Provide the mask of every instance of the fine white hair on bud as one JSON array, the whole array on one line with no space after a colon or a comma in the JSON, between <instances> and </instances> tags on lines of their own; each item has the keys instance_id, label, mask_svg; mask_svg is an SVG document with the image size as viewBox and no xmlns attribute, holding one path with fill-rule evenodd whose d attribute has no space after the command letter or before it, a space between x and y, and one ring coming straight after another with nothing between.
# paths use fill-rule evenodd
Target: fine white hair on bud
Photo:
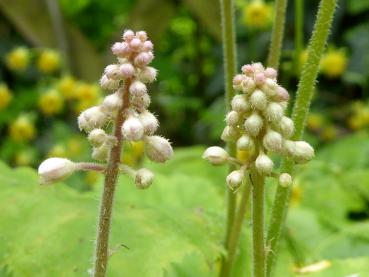
<instances>
[{"instance_id":1,"label":"fine white hair on bud","mask_svg":"<svg viewBox=\"0 0 369 277\"><path fill-rule=\"evenodd\" d=\"M157 129L159 125L159 121L157 119L153 114L146 110L140 113L139 118L139 119L144 129L144 134L147 135L153 135Z\"/></svg>"},{"instance_id":2,"label":"fine white hair on bud","mask_svg":"<svg viewBox=\"0 0 369 277\"><path fill-rule=\"evenodd\" d=\"M78 118L78 123L80 130L84 130L84 131L88 132L95 128L100 128L105 125L105 124L109 118L108 118L107 114L103 112L100 106L94 106L82 112Z\"/></svg>"},{"instance_id":3,"label":"fine white hair on bud","mask_svg":"<svg viewBox=\"0 0 369 277\"><path fill-rule=\"evenodd\" d=\"M119 80L110 79L105 73L101 78L100 81L100 85L103 89L110 90L114 90L118 88L119 84Z\"/></svg>"},{"instance_id":4,"label":"fine white hair on bud","mask_svg":"<svg viewBox=\"0 0 369 277\"><path fill-rule=\"evenodd\" d=\"M272 173L273 167L274 165L272 160L266 155L262 153L263 154L259 154L255 161L255 166L260 175L269 175Z\"/></svg>"},{"instance_id":5,"label":"fine white hair on bud","mask_svg":"<svg viewBox=\"0 0 369 277\"><path fill-rule=\"evenodd\" d=\"M237 139L239 134L237 129L234 127L230 126L226 126L223 131L221 137L222 140L226 142L233 141L235 141Z\"/></svg>"},{"instance_id":6,"label":"fine white hair on bud","mask_svg":"<svg viewBox=\"0 0 369 277\"><path fill-rule=\"evenodd\" d=\"M259 133L263 126L263 118L257 113L253 113L252 115L247 118L244 124L245 129L249 135L256 137Z\"/></svg>"},{"instance_id":7,"label":"fine white hair on bud","mask_svg":"<svg viewBox=\"0 0 369 277\"><path fill-rule=\"evenodd\" d=\"M231 190L237 190L242 184L244 177L244 172L241 170L235 170L231 172L230 172L228 176L226 178L226 182L228 186Z\"/></svg>"},{"instance_id":8,"label":"fine white hair on bud","mask_svg":"<svg viewBox=\"0 0 369 277\"><path fill-rule=\"evenodd\" d=\"M142 47L144 51L152 51L153 49L153 43L150 41L148 40L144 42Z\"/></svg>"},{"instance_id":9,"label":"fine white hair on bud","mask_svg":"<svg viewBox=\"0 0 369 277\"><path fill-rule=\"evenodd\" d=\"M101 110L105 113L110 113L115 112L123 105L122 100L119 94L119 93L116 92L116 93L106 96L103 101L101 105Z\"/></svg>"},{"instance_id":10,"label":"fine white hair on bud","mask_svg":"<svg viewBox=\"0 0 369 277\"><path fill-rule=\"evenodd\" d=\"M290 187L288 186L292 185L292 178L290 174L286 173L282 173L279 177L279 185L283 187Z\"/></svg>"},{"instance_id":11,"label":"fine white hair on bud","mask_svg":"<svg viewBox=\"0 0 369 277\"><path fill-rule=\"evenodd\" d=\"M274 102L270 102L272 103L269 103L265 111L265 115L268 121L273 122L279 122L283 116L283 109L280 104Z\"/></svg>"},{"instance_id":12,"label":"fine white hair on bud","mask_svg":"<svg viewBox=\"0 0 369 277\"><path fill-rule=\"evenodd\" d=\"M270 67L266 68L264 73L265 75L265 77L272 79L278 78L277 77L277 71L273 68Z\"/></svg>"},{"instance_id":13,"label":"fine white hair on bud","mask_svg":"<svg viewBox=\"0 0 369 277\"><path fill-rule=\"evenodd\" d=\"M137 31L136 33L136 37L142 41L143 42L145 42L147 39L147 33L144 31Z\"/></svg>"},{"instance_id":14,"label":"fine white hair on bud","mask_svg":"<svg viewBox=\"0 0 369 277\"><path fill-rule=\"evenodd\" d=\"M235 95L232 100L231 103L232 110L236 111L237 112L243 113L249 110L250 109L250 105L249 104L246 100L244 95Z\"/></svg>"},{"instance_id":15,"label":"fine white hair on bud","mask_svg":"<svg viewBox=\"0 0 369 277\"><path fill-rule=\"evenodd\" d=\"M115 43L114 43L111 49L113 54L119 57L125 57L130 51L128 44L124 42L117 42Z\"/></svg>"},{"instance_id":16,"label":"fine white hair on bud","mask_svg":"<svg viewBox=\"0 0 369 277\"><path fill-rule=\"evenodd\" d=\"M279 126L281 133L283 136L283 137L287 139L291 137L294 131L294 125L293 121L289 118L285 116L283 116L279 124Z\"/></svg>"},{"instance_id":17,"label":"fine white hair on bud","mask_svg":"<svg viewBox=\"0 0 369 277\"><path fill-rule=\"evenodd\" d=\"M124 78L128 79L133 77L135 73L135 69L131 63L124 63L120 65L119 69L122 76Z\"/></svg>"},{"instance_id":18,"label":"fine white hair on bud","mask_svg":"<svg viewBox=\"0 0 369 277\"><path fill-rule=\"evenodd\" d=\"M248 94L254 91L256 87L255 81L251 78L247 77L245 77L242 82L241 84L242 88L242 92Z\"/></svg>"},{"instance_id":19,"label":"fine white hair on bud","mask_svg":"<svg viewBox=\"0 0 369 277\"><path fill-rule=\"evenodd\" d=\"M144 168L140 168L142 169L137 170L135 176L135 183L137 188L140 189L146 189L152 185L154 178L154 174L149 170Z\"/></svg>"},{"instance_id":20,"label":"fine white hair on bud","mask_svg":"<svg viewBox=\"0 0 369 277\"><path fill-rule=\"evenodd\" d=\"M287 102L289 99L289 94L285 88L279 86L276 91L276 100L282 102Z\"/></svg>"},{"instance_id":21,"label":"fine white hair on bud","mask_svg":"<svg viewBox=\"0 0 369 277\"><path fill-rule=\"evenodd\" d=\"M150 105L151 101L150 96L146 93L145 93L141 95L132 95L131 98L131 103L133 107L139 111L141 111L145 109Z\"/></svg>"},{"instance_id":22,"label":"fine white hair on bud","mask_svg":"<svg viewBox=\"0 0 369 277\"><path fill-rule=\"evenodd\" d=\"M259 72L261 73L256 73L255 76L255 84L258 86L262 86L265 82L267 80L264 74L265 73Z\"/></svg>"},{"instance_id":23,"label":"fine white hair on bud","mask_svg":"<svg viewBox=\"0 0 369 277\"><path fill-rule=\"evenodd\" d=\"M235 126L238 125L239 121L239 116L237 112L235 111L230 111L226 116L225 122L226 120L227 125L231 126Z\"/></svg>"},{"instance_id":24,"label":"fine white hair on bud","mask_svg":"<svg viewBox=\"0 0 369 277\"><path fill-rule=\"evenodd\" d=\"M168 140L162 137L158 136L146 136L145 139L145 152L149 159L155 162L161 163L165 162L171 158L173 154L173 150Z\"/></svg>"},{"instance_id":25,"label":"fine white hair on bud","mask_svg":"<svg viewBox=\"0 0 369 277\"><path fill-rule=\"evenodd\" d=\"M234 90L235 89L236 90L242 90L242 86L241 85L244 78L242 74L238 74L235 76L234 77L232 81Z\"/></svg>"},{"instance_id":26,"label":"fine white hair on bud","mask_svg":"<svg viewBox=\"0 0 369 277\"><path fill-rule=\"evenodd\" d=\"M202 156L202 158L208 161L213 165L222 165L226 163L229 157L229 155L223 148L215 146L213 146L206 149Z\"/></svg>"},{"instance_id":27,"label":"fine white hair on bud","mask_svg":"<svg viewBox=\"0 0 369 277\"><path fill-rule=\"evenodd\" d=\"M57 158L53 157L55 158L50 158L46 160L41 163L38 169L38 174L40 178L40 183L43 184L51 184L51 183L59 181L70 176L76 169L76 164L71 161L67 159L63 158Z\"/></svg>"},{"instance_id":28,"label":"fine white hair on bud","mask_svg":"<svg viewBox=\"0 0 369 277\"><path fill-rule=\"evenodd\" d=\"M283 140L281 135L277 132L272 130L268 130L263 139L263 144L266 149L271 151L274 152L278 152L281 150L282 146L282 142Z\"/></svg>"},{"instance_id":29,"label":"fine white hair on bud","mask_svg":"<svg viewBox=\"0 0 369 277\"><path fill-rule=\"evenodd\" d=\"M153 59L153 55L150 55L150 54L146 52L142 52L135 57L134 61L134 65L138 67L144 67L148 65L152 60Z\"/></svg>"},{"instance_id":30,"label":"fine white hair on bud","mask_svg":"<svg viewBox=\"0 0 369 277\"><path fill-rule=\"evenodd\" d=\"M140 81L137 81L137 80L133 82L132 83L129 88L129 92L133 95L140 96L146 93L147 93L147 88L145 84Z\"/></svg>"},{"instance_id":31,"label":"fine white hair on bud","mask_svg":"<svg viewBox=\"0 0 369 277\"><path fill-rule=\"evenodd\" d=\"M251 65L253 69L254 72L256 73L263 72L264 70L264 65L263 67L262 63L258 62L256 63L252 63L252 65Z\"/></svg>"},{"instance_id":32,"label":"fine white hair on bud","mask_svg":"<svg viewBox=\"0 0 369 277\"><path fill-rule=\"evenodd\" d=\"M106 76L110 79L117 80L121 77L121 73L119 69L121 67L117 64L111 64L107 66L106 65L104 72Z\"/></svg>"},{"instance_id":33,"label":"fine white hair on bud","mask_svg":"<svg viewBox=\"0 0 369 277\"><path fill-rule=\"evenodd\" d=\"M91 131L88 136L88 140L93 147L98 147L102 145L106 140L108 135L106 134L105 130L97 128Z\"/></svg>"},{"instance_id":34,"label":"fine white hair on bud","mask_svg":"<svg viewBox=\"0 0 369 277\"><path fill-rule=\"evenodd\" d=\"M91 157L95 160L101 161L105 161L108 160L111 147L111 145L110 144L105 142L101 145L97 147L94 147L92 153Z\"/></svg>"},{"instance_id":35,"label":"fine white hair on bud","mask_svg":"<svg viewBox=\"0 0 369 277\"><path fill-rule=\"evenodd\" d=\"M311 160L314 156L314 150L311 146L311 145L304 141L296 141L295 144L295 152L293 153L293 157L296 162L299 163L305 163Z\"/></svg>"},{"instance_id":36,"label":"fine white hair on bud","mask_svg":"<svg viewBox=\"0 0 369 277\"><path fill-rule=\"evenodd\" d=\"M260 90L255 90L250 97L250 103L253 108L262 111L266 108L267 104L267 98L265 94Z\"/></svg>"},{"instance_id":37,"label":"fine white hair on bud","mask_svg":"<svg viewBox=\"0 0 369 277\"><path fill-rule=\"evenodd\" d=\"M157 74L157 70L155 68L151 67L145 67L139 72L138 77L141 82L146 83L150 83L154 81L155 81Z\"/></svg>"},{"instance_id":38,"label":"fine white hair on bud","mask_svg":"<svg viewBox=\"0 0 369 277\"><path fill-rule=\"evenodd\" d=\"M134 37L135 35L133 31L131 30L125 30L122 36L123 40L127 41L131 41Z\"/></svg>"},{"instance_id":39,"label":"fine white hair on bud","mask_svg":"<svg viewBox=\"0 0 369 277\"><path fill-rule=\"evenodd\" d=\"M122 134L124 139L131 141L138 141L142 139L144 134L144 127L139 119L133 116L129 116L127 120L125 120L122 126Z\"/></svg>"},{"instance_id":40,"label":"fine white hair on bud","mask_svg":"<svg viewBox=\"0 0 369 277\"><path fill-rule=\"evenodd\" d=\"M238 150L242 150L245 151L249 150L253 150L255 146L255 144L252 138L245 134L244 133L237 141L237 146Z\"/></svg>"}]
</instances>

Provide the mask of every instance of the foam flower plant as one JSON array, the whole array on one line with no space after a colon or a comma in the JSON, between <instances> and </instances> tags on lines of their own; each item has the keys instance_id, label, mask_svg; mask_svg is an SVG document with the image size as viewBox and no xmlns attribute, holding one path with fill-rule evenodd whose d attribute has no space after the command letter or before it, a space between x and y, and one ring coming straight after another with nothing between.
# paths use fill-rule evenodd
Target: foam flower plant
<instances>
[{"instance_id":1,"label":"foam flower plant","mask_svg":"<svg viewBox=\"0 0 369 277\"><path fill-rule=\"evenodd\" d=\"M159 125L157 118L147 110L150 103L150 97L148 93L146 84L153 82L156 78L157 72L153 67L148 66L154 58L152 42L147 39L147 34L143 31L135 32L128 30L123 33L122 42L116 42L111 48L113 53L117 58L117 63L111 64L106 67L100 81L101 88L114 92L104 98L100 105L94 106L82 112L78 118L79 128L88 134L88 140L92 147L92 158L103 163L75 163L69 160L61 158L51 158L43 162L39 168L39 174L42 182L46 184L61 180L78 170L89 170L100 171L105 174L105 182L101 205L96 244L95 260L93 276L105 276L107 267L108 253L108 243L113 199L118 173L126 174L132 178L139 189L146 189L152 184L154 175L151 171L143 168L136 170L121 162L122 141L129 142L143 141L145 145L145 152L149 159L155 162L163 163L172 157L173 151L169 141L162 137L154 135ZM109 127L112 121L114 126L111 132Z\"/></svg>"},{"instance_id":2,"label":"foam flower plant","mask_svg":"<svg viewBox=\"0 0 369 277\"><path fill-rule=\"evenodd\" d=\"M226 126L221 136L222 141L231 141L236 142L238 150L250 152L249 159L245 161L241 161L229 156L225 150L219 147L210 147L204 152L203 157L211 163L217 165L228 163L236 163L240 168L230 173L226 179L228 186L233 190L238 189L242 183L247 169L254 167L260 175L267 176L278 177L281 185L286 186L291 178L287 176L287 173L282 173L279 177L273 171L274 165L269 153L276 153L280 155L288 157L298 163L303 163L308 161L314 157L314 149L306 141L292 141L290 139L294 131L294 125L292 120L288 117L284 115L289 99L289 95L287 91L277 83L277 72L272 68L264 68L260 62L242 66L242 73L235 76L233 80L233 86L235 90L241 92L233 97L231 104L232 109L226 116Z\"/></svg>"}]
</instances>

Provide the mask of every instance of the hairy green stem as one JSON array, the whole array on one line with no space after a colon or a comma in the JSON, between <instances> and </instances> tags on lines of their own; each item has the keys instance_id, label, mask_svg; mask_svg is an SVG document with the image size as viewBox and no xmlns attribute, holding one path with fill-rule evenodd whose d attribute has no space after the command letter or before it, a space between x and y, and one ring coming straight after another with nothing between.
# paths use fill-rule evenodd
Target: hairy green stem
<instances>
[{"instance_id":1,"label":"hairy green stem","mask_svg":"<svg viewBox=\"0 0 369 277\"><path fill-rule=\"evenodd\" d=\"M233 0L220 0L222 28L223 51L225 86L225 102L227 111L231 110L231 101L235 93L234 92L232 84L232 79L236 72L236 43L234 25L234 5ZM227 189L227 221L226 226L225 247L227 247L233 224L236 210L236 195L229 189ZM235 143L231 142L226 145L231 157L236 157L236 148ZM229 172L235 169L234 165L230 165ZM225 256L222 261L222 268L227 258Z\"/></svg>"},{"instance_id":2,"label":"hairy green stem","mask_svg":"<svg viewBox=\"0 0 369 277\"><path fill-rule=\"evenodd\" d=\"M304 34L303 29L303 22L304 4L304 0L295 0L295 47L294 60L294 64L295 72L298 72L300 67L300 61L301 55L303 48L303 43L304 39L303 34Z\"/></svg>"},{"instance_id":3,"label":"hairy green stem","mask_svg":"<svg viewBox=\"0 0 369 277\"><path fill-rule=\"evenodd\" d=\"M253 277L266 277L266 270L265 249L266 251L265 243L264 220L264 186L265 180L264 176L260 175L254 167L252 167L250 173L252 192L252 227L253 249Z\"/></svg>"},{"instance_id":4,"label":"hairy green stem","mask_svg":"<svg viewBox=\"0 0 369 277\"><path fill-rule=\"evenodd\" d=\"M121 127L124 121L125 111L130 105L129 91L128 91L131 81L127 80L124 84L123 103L122 107L118 110L114 125L114 135L117 142L111 150L109 160L105 174L105 179L102 198L101 200L99 217L97 229L97 234L94 267L93 277L106 277L107 266L109 255L109 250L108 252L110 230L113 206L114 197L118 174L119 174L119 170L122 140L122 134Z\"/></svg>"},{"instance_id":5,"label":"hairy green stem","mask_svg":"<svg viewBox=\"0 0 369 277\"><path fill-rule=\"evenodd\" d=\"M295 104L293 109L292 116L295 126L295 132L292 139L297 140L301 139L313 92L318 72L320 60L326 44L332 22L337 0L321 0L312 36L309 43L307 61L304 65L298 87ZM272 207L271 216L267 238L270 250L267 259L267 268L268 276L271 276L273 267L277 256L278 246L283 228L289 204L291 190L291 186L287 187L278 186L274 202ZM283 160L281 172L293 173L293 163L288 160Z\"/></svg>"},{"instance_id":6,"label":"hairy green stem","mask_svg":"<svg viewBox=\"0 0 369 277\"><path fill-rule=\"evenodd\" d=\"M286 14L287 0L276 0L275 5L275 14L273 27L272 32L271 42L269 51L268 62L267 61L268 66L272 67L277 70L278 70L279 65L282 46L282 40L283 40L285 20Z\"/></svg>"},{"instance_id":7,"label":"hairy green stem","mask_svg":"<svg viewBox=\"0 0 369 277\"><path fill-rule=\"evenodd\" d=\"M243 189L240 202L238 206L238 209L236 213L234 223L229 239L227 247L228 251L227 260L224 262L220 276L222 277L227 276L231 276L231 272L234 262L236 256L236 252L239 241L240 236L246 212L248 200L250 195L250 184L247 176L245 182Z\"/></svg>"}]
</instances>

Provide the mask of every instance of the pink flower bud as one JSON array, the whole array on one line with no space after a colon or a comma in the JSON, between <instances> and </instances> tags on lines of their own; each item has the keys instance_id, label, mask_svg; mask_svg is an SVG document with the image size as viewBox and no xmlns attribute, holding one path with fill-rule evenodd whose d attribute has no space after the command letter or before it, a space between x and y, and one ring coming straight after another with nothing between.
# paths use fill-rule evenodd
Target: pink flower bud
<instances>
[{"instance_id":1,"label":"pink flower bud","mask_svg":"<svg viewBox=\"0 0 369 277\"><path fill-rule=\"evenodd\" d=\"M142 139L144 134L144 128L139 119L133 116L131 116L123 123L122 128L122 134L124 139L132 141L138 141Z\"/></svg>"},{"instance_id":2,"label":"pink flower bud","mask_svg":"<svg viewBox=\"0 0 369 277\"><path fill-rule=\"evenodd\" d=\"M133 38L129 43L129 47L133 50L136 51L142 46L142 42L137 38Z\"/></svg>"},{"instance_id":3,"label":"pink flower bud","mask_svg":"<svg viewBox=\"0 0 369 277\"><path fill-rule=\"evenodd\" d=\"M252 65L247 64L247 65L242 66L241 70L245 75L250 76L254 73L254 69Z\"/></svg>"},{"instance_id":4,"label":"pink flower bud","mask_svg":"<svg viewBox=\"0 0 369 277\"><path fill-rule=\"evenodd\" d=\"M144 42L143 45L143 50L146 51L152 51L153 49L153 43L150 41L148 40Z\"/></svg>"},{"instance_id":5,"label":"pink flower bud","mask_svg":"<svg viewBox=\"0 0 369 277\"><path fill-rule=\"evenodd\" d=\"M166 139L159 136L147 136L145 139L145 150L146 154L150 160L155 161L153 162L163 163L171 158L173 154L173 150L170 144Z\"/></svg>"},{"instance_id":6,"label":"pink flower bud","mask_svg":"<svg viewBox=\"0 0 369 277\"><path fill-rule=\"evenodd\" d=\"M135 35L133 31L131 30L125 30L122 36L122 39L126 41L131 41L134 37Z\"/></svg>"},{"instance_id":7,"label":"pink flower bud","mask_svg":"<svg viewBox=\"0 0 369 277\"><path fill-rule=\"evenodd\" d=\"M129 47L128 47L127 43L123 42L117 42L115 43L114 43L111 49L113 54L119 57L125 57L130 51Z\"/></svg>"},{"instance_id":8,"label":"pink flower bud","mask_svg":"<svg viewBox=\"0 0 369 277\"><path fill-rule=\"evenodd\" d=\"M137 80L133 82L132 83L129 88L129 90L132 95L135 95L140 96L146 93L147 91L146 85L140 81L137 81Z\"/></svg>"},{"instance_id":9,"label":"pink flower bud","mask_svg":"<svg viewBox=\"0 0 369 277\"><path fill-rule=\"evenodd\" d=\"M264 72L265 76L266 77L271 79L275 79L277 76L277 71L273 68L270 67L266 68Z\"/></svg>"},{"instance_id":10,"label":"pink flower bud","mask_svg":"<svg viewBox=\"0 0 369 277\"><path fill-rule=\"evenodd\" d=\"M120 68L119 68L122 75L125 79L127 79L133 77L133 76L135 72L135 70L132 64L128 63L124 63L120 65Z\"/></svg>"},{"instance_id":11,"label":"pink flower bud","mask_svg":"<svg viewBox=\"0 0 369 277\"><path fill-rule=\"evenodd\" d=\"M255 84L259 86L263 85L265 83L266 79L264 73L260 72L261 73L256 73L255 78Z\"/></svg>"},{"instance_id":12,"label":"pink flower bud","mask_svg":"<svg viewBox=\"0 0 369 277\"><path fill-rule=\"evenodd\" d=\"M159 123L157 119L153 114L146 110L141 113L140 112L139 119L140 121L143 126L145 135L153 135L157 129L159 125Z\"/></svg>"},{"instance_id":13,"label":"pink flower bud","mask_svg":"<svg viewBox=\"0 0 369 277\"><path fill-rule=\"evenodd\" d=\"M241 74L236 74L238 75L234 76L233 81L233 88L237 90L240 90L241 88L241 83L244 78L245 77Z\"/></svg>"},{"instance_id":14,"label":"pink flower bud","mask_svg":"<svg viewBox=\"0 0 369 277\"><path fill-rule=\"evenodd\" d=\"M61 158L49 158L41 163L38 169L38 173L40 177L40 183L43 184L48 184L59 181L69 176L77 169L75 164L71 161L67 159Z\"/></svg>"},{"instance_id":15,"label":"pink flower bud","mask_svg":"<svg viewBox=\"0 0 369 277\"><path fill-rule=\"evenodd\" d=\"M135 57L134 62L135 66L142 67L143 67L149 64L152 60L153 56L146 52L142 52Z\"/></svg>"},{"instance_id":16,"label":"pink flower bud","mask_svg":"<svg viewBox=\"0 0 369 277\"><path fill-rule=\"evenodd\" d=\"M289 94L286 89L283 89L285 88L279 86L277 89L277 94L276 96L277 100L282 102L283 101L288 101L289 99Z\"/></svg>"},{"instance_id":17,"label":"pink flower bud","mask_svg":"<svg viewBox=\"0 0 369 277\"><path fill-rule=\"evenodd\" d=\"M136 37L142 41L140 42L145 42L147 39L147 33L144 31L139 31L137 32L136 33Z\"/></svg>"}]
</instances>

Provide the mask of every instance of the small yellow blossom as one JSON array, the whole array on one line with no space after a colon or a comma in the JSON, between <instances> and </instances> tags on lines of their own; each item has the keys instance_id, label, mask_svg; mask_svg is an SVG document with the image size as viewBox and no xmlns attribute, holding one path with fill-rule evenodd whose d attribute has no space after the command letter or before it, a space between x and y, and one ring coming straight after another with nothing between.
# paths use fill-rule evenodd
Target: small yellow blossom
<instances>
[{"instance_id":1,"label":"small yellow blossom","mask_svg":"<svg viewBox=\"0 0 369 277\"><path fill-rule=\"evenodd\" d=\"M20 72L25 70L28 66L30 61L30 53L28 49L24 47L19 47L14 49L6 55L5 59L7 67L12 70Z\"/></svg>"},{"instance_id":2,"label":"small yellow blossom","mask_svg":"<svg viewBox=\"0 0 369 277\"><path fill-rule=\"evenodd\" d=\"M294 183L293 187L292 185L291 198L291 204L294 205L299 205L301 201L302 197L302 190L301 186L300 186L298 181L296 180Z\"/></svg>"},{"instance_id":3,"label":"small yellow blossom","mask_svg":"<svg viewBox=\"0 0 369 277\"><path fill-rule=\"evenodd\" d=\"M41 72L46 73L51 73L59 69L60 65L60 57L59 53L53 50L48 49L41 52L37 60L37 67Z\"/></svg>"},{"instance_id":4,"label":"small yellow blossom","mask_svg":"<svg viewBox=\"0 0 369 277\"><path fill-rule=\"evenodd\" d=\"M76 97L76 81L73 77L69 76L65 76L59 81L58 86L59 91L61 92L65 99L72 99Z\"/></svg>"},{"instance_id":5,"label":"small yellow blossom","mask_svg":"<svg viewBox=\"0 0 369 277\"><path fill-rule=\"evenodd\" d=\"M272 21L272 7L264 2L265 1L257 0L253 0L244 7L243 12L243 17L242 19L245 25L250 27L263 29L264 28L269 27Z\"/></svg>"},{"instance_id":6,"label":"small yellow blossom","mask_svg":"<svg viewBox=\"0 0 369 277\"><path fill-rule=\"evenodd\" d=\"M31 121L30 119L25 116L20 116L14 121L10 124L9 129L9 134L12 139L18 142L23 142L28 141L34 138L36 134L36 130L34 125Z\"/></svg>"},{"instance_id":7,"label":"small yellow blossom","mask_svg":"<svg viewBox=\"0 0 369 277\"><path fill-rule=\"evenodd\" d=\"M330 49L322 58L320 64L320 72L330 78L336 78L342 75L345 71L347 66L348 60L347 56L344 50L342 49Z\"/></svg>"},{"instance_id":8,"label":"small yellow blossom","mask_svg":"<svg viewBox=\"0 0 369 277\"><path fill-rule=\"evenodd\" d=\"M28 150L21 150L15 154L14 161L14 163L18 166L27 166L32 165L35 159L34 158L34 154L32 151Z\"/></svg>"},{"instance_id":9,"label":"small yellow blossom","mask_svg":"<svg viewBox=\"0 0 369 277\"><path fill-rule=\"evenodd\" d=\"M77 87L76 96L77 99L81 101L88 101L92 102L97 100L100 96L100 90L98 86L94 84L83 83L79 83Z\"/></svg>"},{"instance_id":10,"label":"small yellow blossom","mask_svg":"<svg viewBox=\"0 0 369 277\"><path fill-rule=\"evenodd\" d=\"M84 179L86 183L90 186L93 186L98 181L99 177L99 173L98 173L94 171L89 171L85 173Z\"/></svg>"},{"instance_id":11,"label":"small yellow blossom","mask_svg":"<svg viewBox=\"0 0 369 277\"><path fill-rule=\"evenodd\" d=\"M11 101L13 96L11 92L6 84L0 84L0 110L4 109L8 106Z\"/></svg>"},{"instance_id":12,"label":"small yellow blossom","mask_svg":"<svg viewBox=\"0 0 369 277\"><path fill-rule=\"evenodd\" d=\"M358 130L369 126L369 107L364 105L365 104L361 102L357 102L352 105L353 114L349 117L348 122L349 127L354 130Z\"/></svg>"},{"instance_id":13,"label":"small yellow blossom","mask_svg":"<svg viewBox=\"0 0 369 277\"><path fill-rule=\"evenodd\" d=\"M316 131L322 128L324 124L324 118L321 114L315 113L310 113L307 120L307 125L308 129L315 131Z\"/></svg>"},{"instance_id":14,"label":"small yellow blossom","mask_svg":"<svg viewBox=\"0 0 369 277\"><path fill-rule=\"evenodd\" d=\"M330 126L328 126L323 129L320 135L323 140L328 141L336 139L338 135L338 131L336 127L332 125Z\"/></svg>"},{"instance_id":15,"label":"small yellow blossom","mask_svg":"<svg viewBox=\"0 0 369 277\"><path fill-rule=\"evenodd\" d=\"M63 108L63 99L59 93L56 90L52 89L40 96L38 103L39 108L43 114L44 114L48 116L54 115L60 112Z\"/></svg>"},{"instance_id":16,"label":"small yellow blossom","mask_svg":"<svg viewBox=\"0 0 369 277\"><path fill-rule=\"evenodd\" d=\"M75 157L80 156L83 150L83 141L80 137L76 136L71 138L67 141L67 150L69 154L70 157Z\"/></svg>"},{"instance_id":17,"label":"small yellow blossom","mask_svg":"<svg viewBox=\"0 0 369 277\"><path fill-rule=\"evenodd\" d=\"M67 152L67 151L64 145L58 144L56 144L50 149L47 155L49 157L60 157L64 158L68 157Z\"/></svg>"}]
</instances>

